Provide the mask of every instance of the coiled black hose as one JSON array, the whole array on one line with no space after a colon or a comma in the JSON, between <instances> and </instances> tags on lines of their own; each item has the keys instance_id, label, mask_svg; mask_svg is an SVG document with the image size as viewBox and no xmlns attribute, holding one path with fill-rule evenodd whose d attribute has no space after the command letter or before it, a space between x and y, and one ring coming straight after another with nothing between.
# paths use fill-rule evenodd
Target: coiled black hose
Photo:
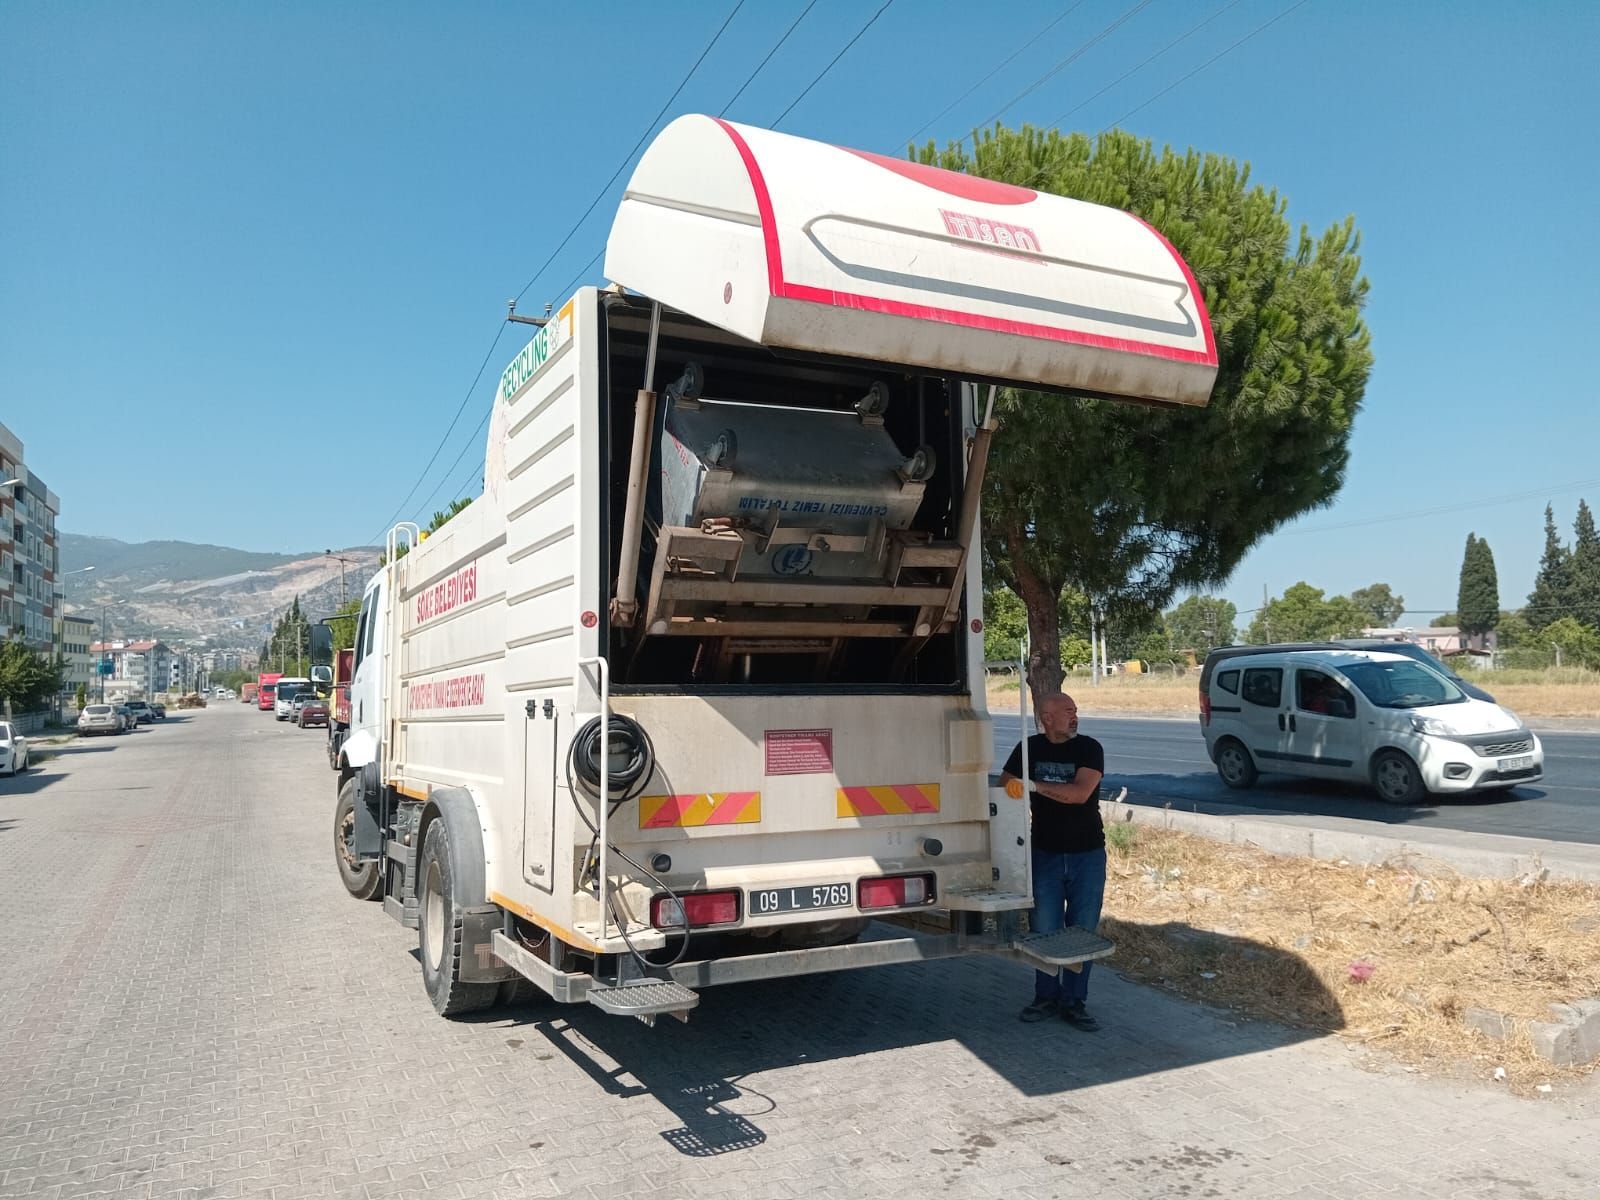
<instances>
[{"instance_id":1,"label":"coiled black hose","mask_svg":"<svg viewBox=\"0 0 1600 1200\"><path fill-rule=\"evenodd\" d=\"M633 800L642 793L654 768L653 746L646 731L635 721L625 715L611 714L602 738L601 717L593 717L578 731L572 742L571 763L574 774L591 795L598 795L600 787L600 755L607 752L611 760L607 783L608 798L613 801Z\"/></svg>"},{"instance_id":2,"label":"coiled black hose","mask_svg":"<svg viewBox=\"0 0 1600 1200\"><path fill-rule=\"evenodd\" d=\"M608 767L607 786L611 816L621 804L637 798L647 786L655 765L654 747L645 729L629 717L613 713L606 724L606 736L602 738L602 718L594 716L576 733L570 746L566 764L569 791L579 818L593 835L585 859L585 881L596 864L595 853L599 840L599 828L586 813L578 794L580 785L592 796L598 797L600 789L600 754L616 750ZM689 930L686 923L676 950L666 962L655 962L635 947L626 930L627 923L612 894L609 898L610 913L631 955L646 969L666 969L682 961L689 944ZM677 903L679 895L654 873L609 841L607 850L646 878Z\"/></svg>"}]
</instances>

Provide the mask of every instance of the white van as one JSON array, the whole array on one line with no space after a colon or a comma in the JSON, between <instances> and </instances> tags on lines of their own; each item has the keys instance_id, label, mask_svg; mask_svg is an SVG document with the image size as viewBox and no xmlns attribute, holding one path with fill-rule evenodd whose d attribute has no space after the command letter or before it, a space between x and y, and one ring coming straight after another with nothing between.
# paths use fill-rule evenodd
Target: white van
<instances>
[{"instance_id":1,"label":"white van","mask_svg":"<svg viewBox=\"0 0 1600 1200\"><path fill-rule=\"evenodd\" d=\"M313 683L309 678L299 677L281 677L277 680L274 703L275 720L282 721L289 720L294 715L293 706L294 699L300 694L313 691Z\"/></svg>"},{"instance_id":2,"label":"white van","mask_svg":"<svg viewBox=\"0 0 1600 1200\"><path fill-rule=\"evenodd\" d=\"M1318 778L1370 782L1382 800L1395 804L1416 804L1432 793L1456 793L1513 786L1542 779L1543 751L1540 741L1514 714L1495 704L1470 698L1446 676L1407 656L1375 651L1286 649L1270 647L1229 647L1212 652L1203 667L1200 689L1201 723L1209 753L1223 781L1232 788L1249 788L1262 770Z\"/></svg>"}]
</instances>

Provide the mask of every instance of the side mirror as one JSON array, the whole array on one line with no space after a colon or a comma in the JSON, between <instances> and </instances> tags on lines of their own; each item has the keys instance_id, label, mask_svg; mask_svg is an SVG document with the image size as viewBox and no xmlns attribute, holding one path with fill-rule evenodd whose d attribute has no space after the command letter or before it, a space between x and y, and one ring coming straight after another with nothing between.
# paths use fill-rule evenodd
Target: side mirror
<instances>
[{"instance_id":1,"label":"side mirror","mask_svg":"<svg viewBox=\"0 0 1600 1200\"><path fill-rule=\"evenodd\" d=\"M319 623L310 626L310 659L312 666L311 679L318 680L317 668L323 668L327 673L327 679L331 679L331 668L333 661L333 653L332 630L328 625Z\"/></svg>"},{"instance_id":2,"label":"side mirror","mask_svg":"<svg viewBox=\"0 0 1600 1200\"><path fill-rule=\"evenodd\" d=\"M1329 699L1328 706L1329 715L1338 718L1350 719L1354 717L1353 704L1349 699L1342 697L1334 697Z\"/></svg>"},{"instance_id":3,"label":"side mirror","mask_svg":"<svg viewBox=\"0 0 1600 1200\"><path fill-rule=\"evenodd\" d=\"M313 684L323 685L332 684L332 671L331 666L313 665L310 670L310 678Z\"/></svg>"}]
</instances>

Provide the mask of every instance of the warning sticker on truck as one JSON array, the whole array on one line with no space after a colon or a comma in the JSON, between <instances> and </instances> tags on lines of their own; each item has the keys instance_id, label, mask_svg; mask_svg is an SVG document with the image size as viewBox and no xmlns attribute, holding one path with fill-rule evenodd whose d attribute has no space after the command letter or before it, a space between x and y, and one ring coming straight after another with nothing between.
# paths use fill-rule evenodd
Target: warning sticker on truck
<instances>
[{"instance_id":1,"label":"warning sticker on truck","mask_svg":"<svg viewBox=\"0 0 1600 1200\"><path fill-rule=\"evenodd\" d=\"M767 730L764 734L765 756L765 772L766 776L828 773L833 770L833 731L829 729L798 729L794 730Z\"/></svg>"}]
</instances>

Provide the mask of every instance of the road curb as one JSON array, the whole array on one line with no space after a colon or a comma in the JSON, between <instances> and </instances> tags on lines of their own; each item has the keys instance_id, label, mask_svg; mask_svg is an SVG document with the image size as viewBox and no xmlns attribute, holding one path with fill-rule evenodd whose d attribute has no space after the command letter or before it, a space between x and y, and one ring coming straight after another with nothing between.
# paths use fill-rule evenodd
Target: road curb
<instances>
[{"instance_id":1,"label":"road curb","mask_svg":"<svg viewBox=\"0 0 1600 1200\"><path fill-rule=\"evenodd\" d=\"M1101 802L1103 819L1173 829L1228 843L1254 846L1271 853L1374 865L1412 863L1420 867L1441 866L1463 875L1491 878L1514 878L1533 874L1545 878L1600 883L1600 846L1430 828L1426 839L1373 831L1357 823L1313 826L1251 817L1183 811L1164 804L1161 797L1144 795L1142 804L1115 800Z\"/></svg>"}]
</instances>

